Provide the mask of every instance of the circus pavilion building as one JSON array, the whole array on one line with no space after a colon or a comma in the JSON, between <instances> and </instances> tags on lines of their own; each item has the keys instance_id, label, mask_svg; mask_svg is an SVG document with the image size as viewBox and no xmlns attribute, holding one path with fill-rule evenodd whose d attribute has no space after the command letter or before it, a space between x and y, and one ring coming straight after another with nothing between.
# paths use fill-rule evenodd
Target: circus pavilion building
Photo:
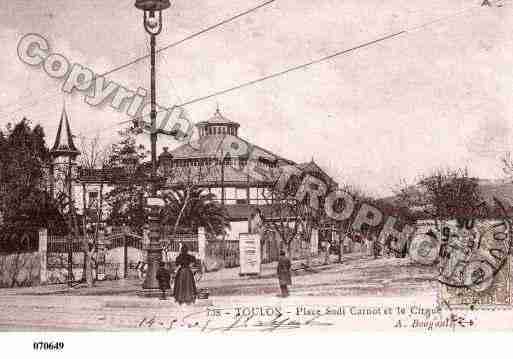
<instances>
[{"instance_id":1,"label":"circus pavilion building","mask_svg":"<svg viewBox=\"0 0 513 359\"><path fill-rule=\"evenodd\" d=\"M275 154L240 137L239 133L240 127L239 123L229 120L217 109L212 117L206 121L196 123L197 138L181 145L171 151L165 147L159 157L159 174L165 177L167 188L178 188L193 184L195 188L201 188L215 195L216 200L223 204L227 210L230 221L230 227L226 239L239 240L239 234L248 232L248 219L258 208L266 220L271 220L269 209L270 189L278 177L265 179L252 177L242 170L249 160L247 152L240 155L224 156L222 162L219 156L223 143L244 143L258 153L258 157L251 157L255 161L259 161L258 165L270 170L269 172L279 174L279 166L294 165L301 169L310 173L315 173L333 186L337 185L314 161L298 164ZM111 169L91 171L87 170L83 171L79 171L78 182L74 185L78 208L86 203L97 200L99 192L103 194L109 191L115 185L108 180ZM70 137L70 144L72 135L67 124L67 115L64 126L68 131L61 134ZM56 139L56 143L62 141L67 142L67 139ZM107 213L108 209L102 213Z\"/></svg>"},{"instance_id":2,"label":"circus pavilion building","mask_svg":"<svg viewBox=\"0 0 513 359\"><path fill-rule=\"evenodd\" d=\"M270 190L276 181L280 166L289 165L295 165L299 168L310 173L315 172L333 186L337 185L314 161L298 164L275 154L240 137L239 136L240 124L228 119L217 109L211 118L196 124L198 138L194 141L188 142L170 151L165 148L159 159L160 166L165 168L168 186L177 187L184 183L185 177L197 181L197 185L215 195L216 199L226 207L230 220L231 228L228 234L228 238L234 240L239 238L239 234L248 231L248 217L259 208L267 220L271 220L268 208L272 201ZM268 174L274 173L275 177L265 178L252 176L242 169L247 165L249 160L258 161L258 166L265 168ZM250 151L237 155L222 155L222 148L231 143L245 143ZM249 158L251 150L258 155ZM221 162L220 157L225 157Z\"/></svg>"}]
</instances>

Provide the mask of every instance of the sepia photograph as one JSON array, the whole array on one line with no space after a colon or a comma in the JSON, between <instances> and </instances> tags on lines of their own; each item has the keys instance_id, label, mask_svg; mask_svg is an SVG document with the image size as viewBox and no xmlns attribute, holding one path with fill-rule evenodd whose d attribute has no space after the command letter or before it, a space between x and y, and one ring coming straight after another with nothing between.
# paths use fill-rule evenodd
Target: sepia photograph
<instances>
[{"instance_id":1,"label":"sepia photograph","mask_svg":"<svg viewBox=\"0 0 513 359\"><path fill-rule=\"evenodd\" d=\"M384 333L388 335L477 335L513 331L512 241L513 195L513 0L119 0L11 0L1 5L0 106L0 342L16 340L30 353L80 353L69 333L102 335L103 344L112 338L131 355L132 338L148 338L155 346L167 344L164 335L191 336L193 344L217 336L318 336Z\"/></svg>"}]
</instances>

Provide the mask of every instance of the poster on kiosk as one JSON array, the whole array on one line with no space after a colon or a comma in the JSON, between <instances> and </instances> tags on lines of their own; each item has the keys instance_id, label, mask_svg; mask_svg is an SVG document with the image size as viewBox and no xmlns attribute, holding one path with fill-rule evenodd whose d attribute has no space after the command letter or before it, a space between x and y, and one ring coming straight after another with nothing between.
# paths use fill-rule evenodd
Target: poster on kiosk
<instances>
[{"instance_id":1,"label":"poster on kiosk","mask_svg":"<svg viewBox=\"0 0 513 359\"><path fill-rule=\"evenodd\" d=\"M258 234L241 233L239 236L240 262L240 275L256 275L260 274L261 270L261 260L260 239L260 235Z\"/></svg>"}]
</instances>

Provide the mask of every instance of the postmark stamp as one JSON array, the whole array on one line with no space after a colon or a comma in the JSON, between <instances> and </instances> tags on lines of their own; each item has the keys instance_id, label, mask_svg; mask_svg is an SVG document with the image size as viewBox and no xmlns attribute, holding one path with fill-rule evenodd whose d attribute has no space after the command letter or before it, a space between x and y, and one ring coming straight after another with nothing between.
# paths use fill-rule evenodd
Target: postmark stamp
<instances>
[{"instance_id":1,"label":"postmark stamp","mask_svg":"<svg viewBox=\"0 0 513 359\"><path fill-rule=\"evenodd\" d=\"M511 227L508 219L500 219L496 220L480 220L448 221L441 226L441 242L439 264L439 280L441 284L440 298L447 304L469 306L473 309L482 306L511 305L512 301L511 294L511 261L509 257L511 245Z\"/></svg>"}]
</instances>

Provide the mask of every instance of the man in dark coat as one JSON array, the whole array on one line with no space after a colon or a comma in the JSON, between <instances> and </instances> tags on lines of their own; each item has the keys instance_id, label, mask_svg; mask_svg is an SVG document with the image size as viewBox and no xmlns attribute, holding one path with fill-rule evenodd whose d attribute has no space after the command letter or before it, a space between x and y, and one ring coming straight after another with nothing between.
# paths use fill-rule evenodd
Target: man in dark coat
<instances>
[{"instance_id":1,"label":"man in dark coat","mask_svg":"<svg viewBox=\"0 0 513 359\"><path fill-rule=\"evenodd\" d=\"M156 279L157 279L159 283L159 287L162 292L161 298L159 299L165 300L166 298L166 290L170 290L170 282L171 276L169 270L165 268L165 263L161 262L156 274Z\"/></svg>"},{"instance_id":2,"label":"man in dark coat","mask_svg":"<svg viewBox=\"0 0 513 359\"><path fill-rule=\"evenodd\" d=\"M288 286L292 284L291 279L291 261L286 255L285 251L280 251L280 256L278 262L277 273L282 297L289 297Z\"/></svg>"}]
</instances>

